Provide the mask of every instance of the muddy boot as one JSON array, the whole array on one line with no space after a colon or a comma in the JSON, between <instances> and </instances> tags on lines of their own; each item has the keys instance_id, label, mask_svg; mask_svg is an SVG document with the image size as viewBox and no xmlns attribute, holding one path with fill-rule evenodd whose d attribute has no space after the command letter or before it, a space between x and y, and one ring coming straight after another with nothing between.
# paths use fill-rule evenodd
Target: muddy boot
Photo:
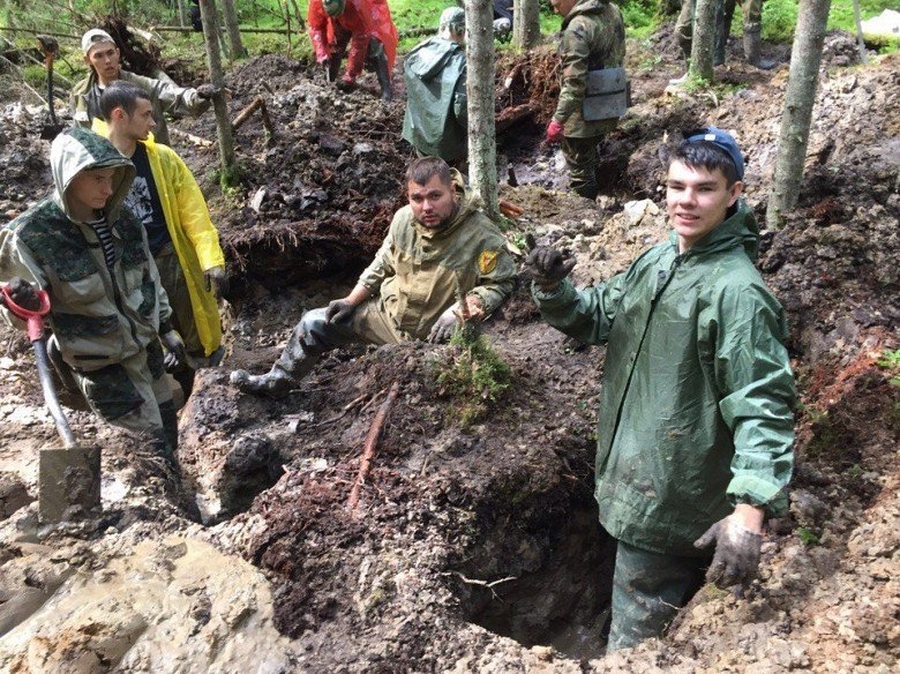
<instances>
[{"instance_id":1,"label":"muddy boot","mask_svg":"<svg viewBox=\"0 0 900 674\"><path fill-rule=\"evenodd\" d=\"M382 51L378 56L376 62L376 73L379 85L381 89L381 101L388 102L392 100L392 87L390 74L386 54Z\"/></svg>"},{"instance_id":2,"label":"muddy boot","mask_svg":"<svg viewBox=\"0 0 900 674\"><path fill-rule=\"evenodd\" d=\"M745 32L743 38L745 57L748 62L755 67L762 70L769 70L776 66L776 62L761 58L761 34L759 30L755 31L749 31Z\"/></svg>"},{"instance_id":3,"label":"muddy boot","mask_svg":"<svg viewBox=\"0 0 900 674\"><path fill-rule=\"evenodd\" d=\"M297 382L276 364L266 375L253 375L244 370L235 370L230 375L230 383L243 392L259 395L264 394L277 398L285 397L293 389L297 387Z\"/></svg>"}]
</instances>

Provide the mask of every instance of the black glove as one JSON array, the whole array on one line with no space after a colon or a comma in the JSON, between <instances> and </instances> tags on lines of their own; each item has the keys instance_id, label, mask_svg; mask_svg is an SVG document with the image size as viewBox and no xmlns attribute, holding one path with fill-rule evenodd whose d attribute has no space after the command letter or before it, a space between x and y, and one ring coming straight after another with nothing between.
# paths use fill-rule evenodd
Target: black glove
<instances>
[{"instance_id":1,"label":"black glove","mask_svg":"<svg viewBox=\"0 0 900 674\"><path fill-rule=\"evenodd\" d=\"M171 371L186 363L186 352L184 343L180 334L175 329L171 329L160 335L160 339L164 347L164 364L167 371Z\"/></svg>"},{"instance_id":2,"label":"black glove","mask_svg":"<svg viewBox=\"0 0 900 674\"><path fill-rule=\"evenodd\" d=\"M706 575L707 582L713 583L718 587L724 589L736 584L747 585L756 575L760 558L761 536L730 517L726 517L712 525L693 545L698 548L706 548L715 542L715 554Z\"/></svg>"},{"instance_id":3,"label":"black glove","mask_svg":"<svg viewBox=\"0 0 900 674\"><path fill-rule=\"evenodd\" d=\"M39 295L36 289L32 284L20 277L12 277L7 286L7 291L11 300L20 307L29 311L36 311L40 310L42 303Z\"/></svg>"},{"instance_id":4,"label":"black glove","mask_svg":"<svg viewBox=\"0 0 900 674\"><path fill-rule=\"evenodd\" d=\"M326 311L326 318L329 323L340 323L349 319L356 309L356 305L345 299L332 300L328 305Z\"/></svg>"},{"instance_id":5,"label":"black glove","mask_svg":"<svg viewBox=\"0 0 900 674\"><path fill-rule=\"evenodd\" d=\"M536 246L527 256L525 266L537 285L544 291L552 291L559 285L560 281L568 275L576 264L575 258L565 259L559 251L549 246Z\"/></svg>"},{"instance_id":6,"label":"black glove","mask_svg":"<svg viewBox=\"0 0 900 674\"><path fill-rule=\"evenodd\" d=\"M212 84L207 83L200 86L196 89L198 97L204 100L208 100L211 99L218 93L219 89Z\"/></svg>"},{"instance_id":7,"label":"black glove","mask_svg":"<svg viewBox=\"0 0 900 674\"><path fill-rule=\"evenodd\" d=\"M214 293L217 299L222 299L224 295L228 292L229 284L227 276L224 267L220 266L216 266L209 269L204 272L204 278L206 290Z\"/></svg>"},{"instance_id":8,"label":"black glove","mask_svg":"<svg viewBox=\"0 0 900 674\"><path fill-rule=\"evenodd\" d=\"M455 303L443 312L432 327L427 340L432 343L444 343L449 341L461 323L457 313L457 304Z\"/></svg>"}]
</instances>

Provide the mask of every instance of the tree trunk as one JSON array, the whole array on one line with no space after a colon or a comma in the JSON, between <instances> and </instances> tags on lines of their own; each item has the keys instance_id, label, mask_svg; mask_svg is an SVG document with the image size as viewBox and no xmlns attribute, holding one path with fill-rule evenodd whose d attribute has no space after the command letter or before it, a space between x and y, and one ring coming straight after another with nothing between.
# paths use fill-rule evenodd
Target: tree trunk
<instances>
[{"instance_id":1,"label":"tree trunk","mask_svg":"<svg viewBox=\"0 0 900 674\"><path fill-rule=\"evenodd\" d=\"M816 94L818 76L831 0L801 0L792 51L773 180L773 184L766 212L766 223L769 229L776 230L783 226L783 214L796 207L806 156L812 112Z\"/></svg>"},{"instance_id":2,"label":"tree trunk","mask_svg":"<svg viewBox=\"0 0 900 674\"><path fill-rule=\"evenodd\" d=\"M244 56L244 49L242 42L234 0L221 0L223 17L229 40L231 60L235 60Z\"/></svg>"},{"instance_id":3,"label":"tree trunk","mask_svg":"<svg viewBox=\"0 0 900 674\"><path fill-rule=\"evenodd\" d=\"M237 182L235 172L235 156L233 135L224 94L224 79L219 46L219 32L217 11L213 0L199 0L208 65L210 73L210 82L218 91L213 100L216 121L220 160L220 185L229 186Z\"/></svg>"},{"instance_id":4,"label":"tree trunk","mask_svg":"<svg viewBox=\"0 0 900 674\"><path fill-rule=\"evenodd\" d=\"M696 0L693 23L692 39L691 60L689 67L689 74L692 79L710 82L714 81L713 52L715 42L716 24L716 15L718 0Z\"/></svg>"},{"instance_id":5,"label":"tree trunk","mask_svg":"<svg viewBox=\"0 0 900 674\"><path fill-rule=\"evenodd\" d=\"M493 10L491 0L465 0L466 24L467 84L468 108L468 157L471 189L482 199L485 213L492 219L500 218L497 191L496 142L494 120L494 65Z\"/></svg>"},{"instance_id":6,"label":"tree trunk","mask_svg":"<svg viewBox=\"0 0 900 674\"><path fill-rule=\"evenodd\" d=\"M539 43L541 38L539 20L539 0L514 0L513 31L512 42L515 47L524 50L531 49Z\"/></svg>"},{"instance_id":7,"label":"tree trunk","mask_svg":"<svg viewBox=\"0 0 900 674\"><path fill-rule=\"evenodd\" d=\"M187 25L187 12L185 6L185 0L177 0L177 6L179 18L179 25L183 27Z\"/></svg>"}]
</instances>

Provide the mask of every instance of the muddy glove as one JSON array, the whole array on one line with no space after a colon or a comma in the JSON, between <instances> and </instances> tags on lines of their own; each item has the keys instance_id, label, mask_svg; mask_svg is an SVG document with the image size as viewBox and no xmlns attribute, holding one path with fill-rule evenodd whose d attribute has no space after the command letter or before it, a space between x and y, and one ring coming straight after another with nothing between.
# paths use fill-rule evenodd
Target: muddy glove
<instances>
[{"instance_id":1,"label":"muddy glove","mask_svg":"<svg viewBox=\"0 0 900 674\"><path fill-rule=\"evenodd\" d=\"M197 95L200 99L207 100L211 99L217 94L219 90L214 85L210 84L204 84L196 88Z\"/></svg>"},{"instance_id":2,"label":"muddy glove","mask_svg":"<svg viewBox=\"0 0 900 674\"><path fill-rule=\"evenodd\" d=\"M714 584L718 587L724 589L736 584L747 585L756 575L760 558L761 536L729 516L713 524L693 545L698 548L705 548L715 543L715 554L706 575L706 581Z\"/></svg>"},{"instance_id":3,"label":"muddy glove","mask_svg":"<svg viewBox=\"0 0 900 674\"><path fill-rule=\"evenodd\" d=\"M164 348L164 362L167 372L175 369L180 365L186 363L186 354L184 342L180 334L175 329L170 329L159 336Z\"/></svg>"},{"instance_id":4,"label":"muddy glove","mask_svg":"<svg viewBox=\"0 0 900 674\"><path fill-rule=\"evenodd\" d=\"M557 144L562 142L564 138L564 131L563 124L553 118L548 125L546 131L546 142L550 144Z\"/></svg>"},{"instance_id":5,"label":"muddy glove","mask_svg":"<svg viewBox=\"0 0 900 674\"><path fill-rule=\"evenodd\" d=\"M550 292L556 289L561 281L570 273L576 263L575 258L565 259L559 251L549 246L537 246L528 254L525 264L525 268L531 275L535 283L545 292Z\"/></svg>"},{"instance_id":6,"label":"muddy glove","mask_svg":"<svg viewBox=\"0 0 900 674\"><path fill-rule=\"evenodd\" d=\"M7 285L7 291L11 300L20 307L29 311L37 311L41 309L42 303L36 289L32 284L20 277L12 277Z\"/></svg>"},{"instance_id":7,"label":"muddy glove","mask_svg":"<svg viewBox=\"0 0 900 674\"><path fill-rule=\"evenodd\" d=\"M461 323L458 313L458 307L456 302L440 315L429 333L428 340L431 343L443 343L448 342Z\"/></svg>"},{"instance_id":8,"label":"muddy glove","mask_svg":"<svg viewBox=\"0 0 900 674\"><path fill-rule=\"evenodd\" d=\"M213 292L217 299L222 299L224 295L228 292L229 284L224 267L220 266L216 266L209 269L204 272L205 289L209 292Z\"/></svg>"},{"instance_id":9,"label":"muddy glove","mask_svg":"<svg viewBox=\"0 0 900 674\"><path fill-rule=\"evenodd\" d=\"M357 305L345 299L330 301L326 309L326 318L329 323L339 323L347 321L351 317L355 310Z\"/></svg>"}]
</instances>

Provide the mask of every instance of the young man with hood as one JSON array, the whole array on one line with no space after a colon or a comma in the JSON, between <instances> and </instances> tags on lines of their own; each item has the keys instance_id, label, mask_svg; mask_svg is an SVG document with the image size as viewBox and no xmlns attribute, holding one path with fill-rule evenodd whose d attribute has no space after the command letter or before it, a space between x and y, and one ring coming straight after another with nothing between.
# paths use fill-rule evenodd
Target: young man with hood
<instances>
[{"instance_id":1,"label":"young man with hood","mask_svg":"<svg viewBox=\"0 0 900 674\"><path fill-rule=\"evenodd\" d=\"M347 69L341 80L341 87L353 87L356 79L367 65L376 72L383 101L390 101L392 97L391 73L395 62L398 37L386 0L310 0L307 19L310 38L318 63L324 67L329 81L336 82L342 60L349 46Z\"/></svg>"},{"instance_id":2,"label":"young man with hood","mask_svg":"<svg viewBox=\"0 0 900 674\"><path fill-rule=\"evenodd\" d=\"M402 137L410 143L421 156L428 155L440 157L453 166L462 169L467 153L468 132L467 113L465 33L465 12L462 8L452 7L443 11L440 17L438 35L425 40L410 51L404 62L404 78L407 94L407 102L403 125Z\"/></svg>"},{"instance_id":3,"label":"young man with hood","mask_svg":"<svg viewBox=\"0 0 900 674\"><path fill-rule=\"evenodd\" d=\"M227 280L218 233L212 222L203 194L189 169L175 151L154 141L151 131L155 126L150 95L135 85L118 80L107 87L100 99L101 112L106 123L108 137L121 154L132 161L136 170L136 177L125 200L125 206L141 220L146 230L151 253L156 263L173 312L172 323L184 340L188 358L174 374L187 397L191 393L196 367L217 365L223 356L221 323L217 301L227 290Z\"/></svg>"},{"instance_id":4,"label":"young man with hood","mask_svg":"<svg viewBox=\"0 0 900 674\"><path fill-rule=\"evenodd\" d=\"M673 231L668 240L644 252L626 271L595 287L578 290L566 277L575 264L550 247L537 247L526 261L534 276L533 295L546 322L584 343L607 344L599 414L595 496L598 502L600 523L618 542L613 584L610 650L628 647L660 634L706 579L722 587L750 583L758 568L764 517L784 515L793 463L795 385L786 348L787 330L783 311L754 266L760 233L751 211L741 198L744 163L735 140L724 131L711 127L688 134L684 142L670 151L666 184L667 211Z\"/></svg>"},{"instance_id":5,"label":"young man with hood","mask_svg":"<svg viewBox=\"0 0 900 674\"><path fill-rule=\"evenodd\" d=\"M572 190L583 197L595 199L599 191L596 173L599 162L597 146L604 135L616 127L619 117L597 114L591 105L586 106L589 74L598 71L623 67L625 52L625 31L622 16L616 4L604 0L551 0L552 7L563 17L560 50L561 64L561 88L557 107L546 129L546 141L551 144L561 143L570 174Z\"/></svg>"},{"instance_id":6,"label":"young man with hood","mask_svg":"<svg viewBox=\"0 0 900 674\"><path fill-rule=\"evenodd\" d=\"M257 376L240 369L231 373L231 382L243 391L280 396L290 393L328 350L351 343L394 344L419 339L437 343L447 341L462 323L466 314L470 320L480 320L490 315L511 295L517 274L500 231L479 209L476 200L465 192L461 174L437 157L415 159L406 173L409 204L397 211L374 261L365 269L350 294L303 315L282 355L267 374ZM464 296L465 307L459 306L458 296Z\"/></svg>"},{"instance_id":7,"label":"young man with hood","mask_svg":"<svg viewBox=\"0 0 900 674\"><path fill-rule=\"evenodd\" d=\"M91 128L104 136L103 121L99 101L104 90L112 81L123 80L138 86L150 95L157 126L155 137L157 143L168 145L169 139L165 116L165 112L176 116L200 114L209 108L211 98L216 94L212 84L205 84L195 89L177 86L167 75L158 79L138 75L120 68L120 51L110 34L101 29L95 28L87 31L83 36L81 43L84 59L91 71L89 75L75 84L70 94L70 106L74 112L75 122L82 127Z\"/></svg>"},{"instance_id":8,"label":"young man with hood","mask_svg":"<svg viewBox=\"0 0 900 674\"><path fill-rule=\"evenodd\" d=\"M163 342L173 358L183 357L183 342L171 325L171 310L150 251L142 224L121 206L134 178L134 167L109 141L88 130L77 127L58 135L51 145L50 160L55 190L0 230L0 279L7 280L14 303L31 310L40 306L34 285L48 293L50 300L49 322L56 348L94 412L108 422L137 433L174 467L177 442L177 422L171 392L165 376ZM0 313L10 325L23 326L0 302Z\"/></svg>"}]
</instances>

